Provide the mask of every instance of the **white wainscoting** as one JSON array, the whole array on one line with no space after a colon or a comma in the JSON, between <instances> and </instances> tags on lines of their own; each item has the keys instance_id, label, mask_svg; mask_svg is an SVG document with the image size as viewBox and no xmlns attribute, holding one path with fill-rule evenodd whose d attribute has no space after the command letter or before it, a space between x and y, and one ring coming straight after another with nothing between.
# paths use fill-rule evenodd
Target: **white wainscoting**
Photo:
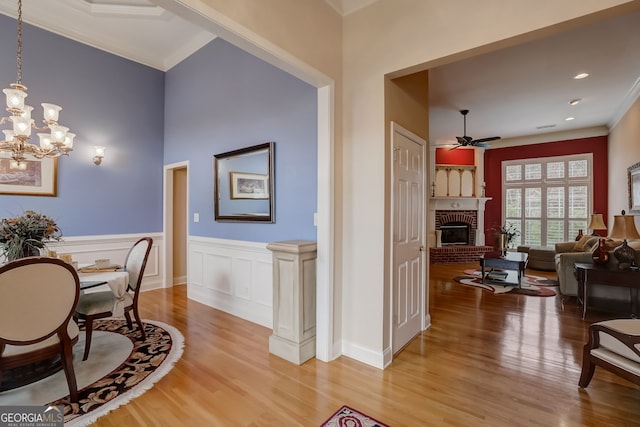
<instances>
[{"instance_id":1,"label":"white wainscoting","mask_svg":"<svg viewBox=\"0 0 640 427\"><path fill-rule=\"evenodd\" d=\"M266 243L261 243L192 236L190 235L188 245L188 297L209 306L269 328L273 325L272 253L266 247Z\"/></svg>"},{"instance_id":2,"label":"white wainscoting","mask_svg":"<svg viewBox=\"0 0 640 427\"><path fill-rule=\"evenodd\" d=\"M64 237L64 241L47 243L47 248L57 251L58 256L63 253L72 254L73 260L81 264L93 263L97 259L108 258L114 263L123 265L128 251L137 240L143 237L152 237L153 243L145 270L141 290L147 290L165 287L165 281L162 276L164 260L162 256L163 234L159 233L112 235Z\"/></svg>"}]
</instances>

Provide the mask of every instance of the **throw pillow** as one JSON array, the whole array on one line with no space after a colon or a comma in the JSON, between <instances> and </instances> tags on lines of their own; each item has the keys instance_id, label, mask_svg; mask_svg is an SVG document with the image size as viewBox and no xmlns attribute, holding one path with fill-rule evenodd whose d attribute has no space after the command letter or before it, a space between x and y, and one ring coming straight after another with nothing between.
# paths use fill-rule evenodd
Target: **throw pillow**
<instances>
[{"instance_id":1,"label":"throw pillow","mask_svg":"<svg viewBox=\"0 0 640 427\"><path fill-rule=\"evenodd\" d=\"M605 240L605 244L607 251L612 251L617 247L621 245L622 245L623 241L619 240L616 240L608 238Z\"/></svg>"},{"instance_id":2,"label":"throw pillow","mask_svg":"<svg viewBox=\"0 0 640 427\"><path fill-rule=\"evenodd\" d=\"M585 251L585 246L588 241L593 238L593 236L587 235L583 235L580 239L580 240L575 243L573 250L578 252L582 252Z\"/></svg>"}]
</instances>

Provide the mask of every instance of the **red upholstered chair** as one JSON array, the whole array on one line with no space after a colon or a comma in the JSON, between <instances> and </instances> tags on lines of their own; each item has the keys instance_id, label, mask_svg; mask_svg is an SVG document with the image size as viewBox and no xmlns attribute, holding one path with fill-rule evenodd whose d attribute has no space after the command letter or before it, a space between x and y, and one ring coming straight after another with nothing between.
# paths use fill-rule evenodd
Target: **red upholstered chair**
<instances>
[{"instance_id":1,"label":"red upholstered chair","mask_svg":"<svg viewBox=\"0 0 640 427\"><path fill-rule=\"evenodd\" d=\"M149 253L153 242L152 238L146 237L137 241L128 252L125 262L125 269L129 274L129 284L123 298L124 312L129 328L133 330L130 313L132 310L141 333L141 338L144 342L146 338L143 324L138 311L138 304L140 289ZM82 294L76 310L76 317L85 321L86 339L83 361L87 359L90 349L93 325L93 320L102 318L111 317L116 296L110 291Z\"/></svg>"},{"instance_id":2,"label":"red upholstered chair","mask_svg":"<svg viewBox=\"0 0 640 427\"><path fill-rule=\"evenodd\" d=\"M579 383L580 387L587 387L593 376L596 365L604 368L640 386L640 319L615 319L592 324L589 329L589 342L584 346L582 371Z\"/></svg>"},{"instance_id":3,"label":"red upholstered chair","mask_svg":"<svg viewBox=\"0 0 640 427\"><path fill-rule=\"evenodd\" d=\"M79 299L79 278L74 268L69 264L59 259L42 257L29 257L10 262L0 268L0 383L1 385L3 372L60 355L67 381L72 402L78 402L77 384L73 364L72 346L78 341L79 329L72 317Z\"/></svg>"}]
</instances>

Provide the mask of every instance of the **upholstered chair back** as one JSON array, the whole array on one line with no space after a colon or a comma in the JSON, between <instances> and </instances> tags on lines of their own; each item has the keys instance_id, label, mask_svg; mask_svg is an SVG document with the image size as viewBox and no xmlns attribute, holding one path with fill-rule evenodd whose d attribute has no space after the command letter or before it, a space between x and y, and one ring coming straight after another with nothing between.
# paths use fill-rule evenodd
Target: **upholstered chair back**
<instances>
[{"instance_id":1,"label":"upholstered chair back","mask_svg":"<svg viewBox=\"0 0 640 427\"><path fill-rule=\"evenodd\" d=\"M75 269L69 264L59 259L39 257L31 257L14 261L0 267L0 339L9 344L20 345L29 344L41 341L55 334L60 327L68 324L77 304L79 296L79 280Z\"/></svg>"},{"instance_id":2,"label":"upholstered chair back","mask_svg":"<svg viewBox=\"0 0 640 427\"><path fill-rule=\"evenodd\" d=\"M149 253L153 242L152 238L146 237L139 240L133 245L128 254L125 261L125 268L129 274L129 286L133 291L137 291L141 284Z\"/></svg>"}]
</instances>

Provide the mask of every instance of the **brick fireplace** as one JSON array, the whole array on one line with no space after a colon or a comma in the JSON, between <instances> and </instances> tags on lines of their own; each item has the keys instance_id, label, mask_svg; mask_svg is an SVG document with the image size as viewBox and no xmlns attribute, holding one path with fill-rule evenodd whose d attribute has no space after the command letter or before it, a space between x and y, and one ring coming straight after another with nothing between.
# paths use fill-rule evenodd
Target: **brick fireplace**
<instances>
[{"instance_id":1,"label":"brick fireplace","mask_svg":"<svg viewBox=\"0 0 640 427\"><path fill-rule=\"evenodd\" d=\"M476 262L481 254L493 251L494 247L485 245L484 230L484 205L489 198L464 198L432 197L430 211L432 235L432 243L429 250L431 264L450 263L465 263ZM460 236L465 233L453 230L453 238L442 237L448 233L447 227L457 228L463 224L468 231L466 241L462 241Z\"/></svg>"},{"instance_id":2,"label":"brick fireplace","mask_svg":"<svg viewBox=\"0 0 640 427\"><path fill-rule=\"evenodd\" d=\"M442 237L442 231L444 227L455 225L464 224L468 230L468 234L465 245L475 246L477 226L477 211L470 210L466 211L437 210L435 213L435 230L439 232L441 246L447 246L454 243L445 241Z\"/></svg>"}]
</instances>

